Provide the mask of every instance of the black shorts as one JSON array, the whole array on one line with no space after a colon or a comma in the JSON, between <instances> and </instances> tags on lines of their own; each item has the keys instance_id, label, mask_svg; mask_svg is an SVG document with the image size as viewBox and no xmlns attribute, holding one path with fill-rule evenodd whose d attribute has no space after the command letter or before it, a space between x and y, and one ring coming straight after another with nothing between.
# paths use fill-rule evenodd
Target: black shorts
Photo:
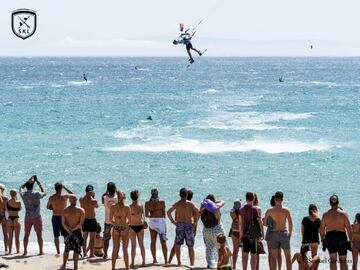
<instances>
[{"instance_id":1,"label":"black shorts","mask_svg":"<svg viewBox=\"0 0 360 270\"><path fill-rule=\"evenodd\" d=\"M250 240L249 238L245 237L243 238L242 239L242 251L245 253L257 254L257 241L255 240Z\"/></svg>"},{"instance_id":2,"label":"black shorts","mask_svg":"<svg viewBox=\"0 0 360 270\"><path fill-rule=\"evenodd\" d=\"M67 252L74 251L74 253L82 254L81 253L83 242L83 238L81 230L76 230L78 231L75 231L71 234L66 237L65 240L65 247L64 252Z\"/></svg>"},{"instance_id":3,"label":"black shorts","mask_svg":"<svg viewBox=\"0 0 360 270\"><path fill-rule=\"evenodd\" d=\"M193 48L192 44L193 43L189 42L187 43L186 44L186 49L189 50Z\"/></svg>"},{"instance_id":4,"label":"black shorts","mask_svg":"<svg viewBox=\"0 0 360 270\"><path fill-rule=\"evenodd\" d=\"M83 232L96 232L97 230L97 223L96 219L85 219L84 223L82 227Z\"/></svg>"},{"instance_id":5,"label":"black shorts","mask_svg":"<svg viewBox=\"0 0 360 270\"><path fill-rule=\"evenodd\" d=\"M338 256L343 256L347 255L347 242L348 244L347 236L345 232L337 231L330 231L332 232L327 232L325 238L326 246L328 250L329 254L337 253L340 255Z\"/></svg>"},{"instance_id":6,"label":"black shorts","mask_svg":"<svg viewBox=\"0 0 360 270\"><path fill-rule=\"evenodd\" d=\"M54 216L53 214L52 218L52 222L53 232L54 237L57 238L61 236L66 237L68 235L67 231L63 228L62 223L62 217L60 216Z\"/></svg>"}]
</instances>

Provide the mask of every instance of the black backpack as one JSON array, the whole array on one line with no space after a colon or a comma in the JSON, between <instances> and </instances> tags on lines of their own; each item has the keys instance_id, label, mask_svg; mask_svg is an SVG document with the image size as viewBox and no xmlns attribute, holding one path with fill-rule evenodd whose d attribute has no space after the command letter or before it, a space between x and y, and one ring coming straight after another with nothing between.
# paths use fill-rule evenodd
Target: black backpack
<instances>
[{"instance_id":1,"label":"black backpack","mask_svg":"<svg viewBox=\"0 0 360 270\"><path fill-rule=\"evenodd\" d=\"M250 222L248 228L247 234L246 234L248 238L253 239L258 239L262 236L262 232L260 224L257 218L252 217L251 221ZM256 211L256 209L252 208L252 215L253 217L253 211Z\"/></svg>"},{"instance_id":2,"label":"black backpack","mask_svg":"<svg viewBox=\"0 0 360 270\"><path fill-rule=\"evenodd\" d=\"M204 209L204 211L201 215L201 220L205 228L212 228L218 225L218 220L215 216L214 213L209 212L208 210Z\"/></svg>"}]
</instances>

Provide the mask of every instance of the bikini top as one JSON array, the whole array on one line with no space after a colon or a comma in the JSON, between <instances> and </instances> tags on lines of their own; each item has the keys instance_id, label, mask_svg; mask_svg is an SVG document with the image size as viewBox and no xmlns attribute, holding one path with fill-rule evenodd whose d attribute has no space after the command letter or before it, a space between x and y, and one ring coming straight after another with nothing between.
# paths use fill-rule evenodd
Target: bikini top
<instances>
[{"instance_id":1,"label":"bikini top","mask_svg":"<svg viewBox=\"0 0 360 270\"><path fill-rule=\"evenodd\" d=\"M10 203L7 203L7 209L10 211L18 211L21 209L19 208L13 207L8 204Z\"/></svg>"}]
</instances>

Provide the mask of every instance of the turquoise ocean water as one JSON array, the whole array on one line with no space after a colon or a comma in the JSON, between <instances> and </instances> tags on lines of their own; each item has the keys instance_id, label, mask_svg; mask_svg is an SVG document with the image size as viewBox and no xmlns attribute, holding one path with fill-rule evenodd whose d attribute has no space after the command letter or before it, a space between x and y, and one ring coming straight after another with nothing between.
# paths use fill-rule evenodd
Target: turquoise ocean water
<instances>
[{"instance_id":1,"label":"turquoise ocean water","mask_svg":"<svg viewBox=\"0 0 360 270\"><path fill-rule=\"evenodd\" d=\"M273 193L278 190L285 192L285 204L292 209L295 227L292 245L297 248L300 243L300 223L310 203L316 203L322 212L328 208L328 197L334 193L339 194L342 207L349 212L351 220L359 209L360 140L360 58L209 58L203 57L187 70L185 58L0 58L0 161L1 182L9 189L16 188L32 174L37 174L50 194L56 181L61 181L80 196L88 183L94 184L98 200L105 189L106 182L113 180L125 192L138 188L142 193L142 200L148 199L151 188L157 187L168 206L177 199L177 190L184 186L195 191L194 201L198 203L211 192L226 202L223 212L223 220L228 230L230 224L229 211L235 198L243 199L247 191L258 192L261 207L265 210ZM45 218L45 240L52 241L50 214L45 208L46 199L42 205ZM103 207L98 210L99 220L103 218ZM87 74L88 84L82 81L83 72ZM284 76L285 83L278 83L279 76ZM145 120L151 114L153 121ZM202 244L199 232L198 244ZM174 231L169 227L170 237Z\"/></svg>"}]
</instances>

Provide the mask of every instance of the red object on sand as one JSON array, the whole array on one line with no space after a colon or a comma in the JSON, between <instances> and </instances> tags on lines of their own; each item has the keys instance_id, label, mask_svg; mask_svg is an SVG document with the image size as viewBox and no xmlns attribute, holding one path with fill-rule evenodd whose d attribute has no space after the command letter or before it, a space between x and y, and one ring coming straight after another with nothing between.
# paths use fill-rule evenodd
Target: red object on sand
<instances>
[{"instance_id":1,"label":"red object on sand","mask_svg":"<svg viewBox=\"0 0 360 270\"><path fill-rule=\"evenodd\" d=\"M179 26L180 24L180 31L183 32L184 28L184 23L180 23Z\"/></svg>"}]
</instances>

